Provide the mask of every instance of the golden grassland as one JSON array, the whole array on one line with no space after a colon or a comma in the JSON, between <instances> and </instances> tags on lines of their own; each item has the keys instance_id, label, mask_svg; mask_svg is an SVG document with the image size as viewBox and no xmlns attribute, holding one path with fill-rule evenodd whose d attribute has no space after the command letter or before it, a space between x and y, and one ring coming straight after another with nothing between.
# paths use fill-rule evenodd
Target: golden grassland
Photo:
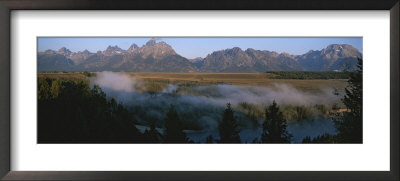
<instances>
[{"instance_id":1,"label":"golden grassland","mask_svg":"<svg viewBox=\"0 0 400 181\"><path fill-rule=\"evenodd\" d=\"M180 85L185 84L197 85L228 84L234 85L257 86L271 86L274 84L286 84L294 87L300 90L314 92L326 88L333 88L339 90L343 90L347 85L347 79L319 79L309 80L287 79L273 79L274 74L266 73L134 73L130 72L129 75L138 79L142 79L147 84L157 84L163 88L170 84ZM39 73L37 77L60 78L85 78L86 76L81 73Z\"/></svg>"}]
</instances>

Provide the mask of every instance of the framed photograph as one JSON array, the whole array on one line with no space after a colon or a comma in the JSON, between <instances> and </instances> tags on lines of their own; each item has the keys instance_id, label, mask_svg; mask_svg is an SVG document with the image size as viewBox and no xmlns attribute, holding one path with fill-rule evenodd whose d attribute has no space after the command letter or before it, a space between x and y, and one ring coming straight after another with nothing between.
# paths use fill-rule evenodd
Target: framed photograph
<instances>
[{"instance_id":1,"label":"framed photograph","mask_svg":"<svg viewBox=\"0 0 400 181\"><path fill-rule=\"evenodd\" d=\"M399 0L347 1L290 0L286 1L203 1L155 0L151 2L139 1L90 1L0 0L0 35L1 91L0 172L3 180L283 180L399 180L399 174L399 24Z\"/></svg>"}]
</instances>

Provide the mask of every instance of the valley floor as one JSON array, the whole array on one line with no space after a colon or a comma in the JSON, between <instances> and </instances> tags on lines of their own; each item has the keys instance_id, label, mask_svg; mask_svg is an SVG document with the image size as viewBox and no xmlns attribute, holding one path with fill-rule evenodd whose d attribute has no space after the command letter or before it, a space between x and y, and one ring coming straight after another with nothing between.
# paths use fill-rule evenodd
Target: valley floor
<instances>
[{"instance_id":1,"label":"valley floor","mask_svg":"<svg viewBox=\"0 0 400 181\"><path fill-rule=\"evenodd\" d=\"M347 79L317 79L309 80L287 79L274 79L272 73L137 73L129 72L128 74L133 77L143 80L147 83L156 83L165 88L168 84L176 84L174 85L182 84L203 85L222 84L256 86L269 86L275 84L286 84L302 91L316 92L326 88L342 90L347 86ZM59 78L85 78L86 76L81 73L38 73L38 77Z\"/></svg>"}]
</instances>

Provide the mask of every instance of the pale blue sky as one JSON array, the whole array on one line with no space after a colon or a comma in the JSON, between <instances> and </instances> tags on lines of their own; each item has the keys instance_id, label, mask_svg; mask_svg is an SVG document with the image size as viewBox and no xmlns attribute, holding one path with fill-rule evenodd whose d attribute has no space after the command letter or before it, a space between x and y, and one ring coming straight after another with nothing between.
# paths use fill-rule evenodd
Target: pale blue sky
<instances>
[{"instance_id":1,"label":"pale blue sky","mask_svg":"<svg viewBox=\"0 0 400 181\"><path fill-rule=\"evenodd\" d=\"M171 37L163 38L161 37L159 41L163 41L172 46L176 52L184 57L188 58L203 57L203 58L214 51L235 47L239 47L244 50L251 48L258 50L264 50L275 51L280 53L285 52L296 55L303 54L310 50L320 50L331 44L350 44L362 52L362 37L314 37L310 38L306 37L244 37L240 38L232 37ZM92 52L96 52L99 50L105 50L109 45L113 46L117 45L123 49L127 49L134 43L140 47L141 46L151 39L151 37L145 38L107 37L65 37L61 38L57 37L38 37L38 51L44 51L50 49L57 50L64 46L74 52L81 51L86 49Z\"/></svg>"}]
</instances>

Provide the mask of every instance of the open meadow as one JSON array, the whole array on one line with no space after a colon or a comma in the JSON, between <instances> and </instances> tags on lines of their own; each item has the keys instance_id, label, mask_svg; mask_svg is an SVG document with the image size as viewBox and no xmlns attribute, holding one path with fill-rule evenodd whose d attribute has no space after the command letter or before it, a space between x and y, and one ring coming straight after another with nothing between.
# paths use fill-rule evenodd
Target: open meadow
<instances>
[{"instance_id":1,"label":"open meadow","mask_svg":"<svg viewBox=\"0 0 400 181\"><path fill-rule=\"evenodd\" d=\"M318 92L322 89L328 88L342 90L347 86L347 79L311 79L306 80L292 79L274 79L275 74L269 73L134 73L130 72L126 74L137 79L142 80L147 91L155 91L159 88L161 90L171 84L178 85L204 85L223 84L249 86L270 86L274 84L286 84L303 91ZM73 78L86 79L85 75L81 73L39 73L37 77L58 78Z\"/></svg>"}]
</instances>

